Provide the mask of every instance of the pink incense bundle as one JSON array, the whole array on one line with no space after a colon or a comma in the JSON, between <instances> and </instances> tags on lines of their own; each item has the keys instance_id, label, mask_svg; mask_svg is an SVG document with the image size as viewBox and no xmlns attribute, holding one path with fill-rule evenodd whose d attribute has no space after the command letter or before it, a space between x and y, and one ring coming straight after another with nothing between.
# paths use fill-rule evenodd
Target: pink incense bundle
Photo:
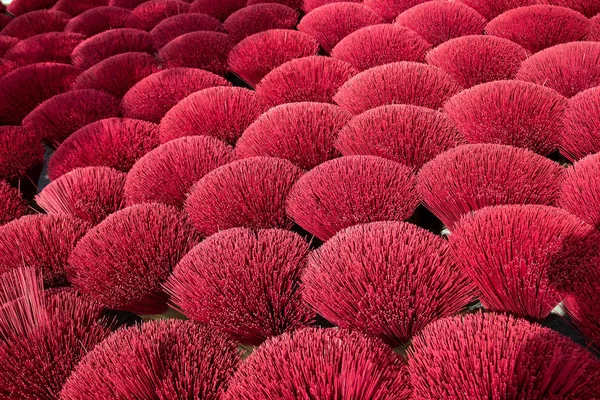
<instances>
[{"instance_id":1,"label":"pink incense bundle","mask_svg":"<svg viewBox=\"0 0 600 400\"><path fill-rule=\"evenodd\" d=\"M159 123L166 113L180 101L195 92L208 88L218 86L230 86L229 82L217 75L203 70L191 68L173 68L157 72L139 81L123 96L122 103L124 117Z\"/></svg>"},{"instance_id":2,"label":"pink incense bundle","mask_svg":"<svg viewBox=\"0 0 600 400\"><path fill-rule=\"evenodd\" d=\"M37 63L17 68L0 78L0 119L0 125L20 125L24 117L42 102L58 94L68 91L80 71L73 66L55 63Z\"/></svg>"},{"instance_id":3,"label":"pink incense bundle","mask_svg":"<svg viewBox=\"0 0 600 400\"><path fill-rule=\"evenodd\" d=\"M356 115L377 107L390 104L410 104L435 109L439 109L447 99L461 91L462 87L447 73L438 68L414 62L396 62L372 68L362 72L347 81L334 96L334 102Z\"/></svg>"},{"instance_id":4,"label":"pink incense bundle","mask_svg":"<svg viewBox=\"0 0 600 400\"><path fill-rule=\"evenodd\" d=\"M302 176L294 186L287 199L286 212L301 227L323 241L328 240L339 231L353 225L379 221L400 221L408 219L418 206L419 199L415 189L416 179L411 168L393 161L374 156L349 156L336 159L323 163Z\"/></svg>"},{"instance_id":5,"label":"pink incense bundle","mask_svg":"<svg viewBox=\"0 0 600 400\"><path fill-rule=\"evenodd\" d=\"M120 171L127 172L137 160L154 148L158 146L158 126L154 123L130 119L110 118L97 121L85 126L74 133L59 146L52 156L48 165L48 175L51 180L56 180L62 175L78 167L95 166L106 166L114 168Z\"/></svg>"},{"instance_id":6,"label":"pink incense bundle","mask_svg":"<svg viewBox=\"0 0 600 400\"><path fill-rule=\"evenodd\" d=\"M486 25L485 30L487 34L508 39L520 45L532 53L563 43L584 40L588 32L590 24L587 18L578 12L566 8L543 4L519 8L508 11L495 18Z\"/></svg>"},{"instance_id":7,"label":"pink incense bundle","mask_svg":"<svg viewBox=\"0 0 600 400\"><path fill-rule=\"evenodd\" d=\"M3 286L12 285L8 290L14 292L16 286L20 296L7 303L2 304L3 312L10 308L14 312L7 316L8 322L25 328L18 334L14 334L4 341L0 342L0 397L4 399L18 398L23 399L52 400L59 398L59 392L72 371L86 353L109 336L112 323L101 318L102 309L98 304L82 297L72 290L67 289L43 291L38 278L28 269L26 273L14 280L2 275Z\"/></svg>"},{"instance_id":8,"label":"pink incense bundle","mask_svg":"<svg viewBox=\"0 0 600 400\"><path fill-rule=\"evenodd\" d=\"M281 4L285 5L294 9L301 9L302 4L304 0L248 0L246 4L248 6L265 3L274 3Z\"/></svg>"},{"instance_id":9,"label":"pink incense bundle","mask_svg":"<svg viewBox=\"0 0 600 400\"><path fill-rule=\"evenodd\" d=\"M101 6L86 11L76 17L72 18L67 24L65 28L65 32L78 33L82 34L87 37L90 37L108 30L121 28L125 28L125 20L131 11L121 7L105 6Z\"/></svg>"},{"instance_id":10,"label":"pink incense bundle","mask_svg":"<svg viewBox=\"0 0 600 400\"><path fill-rule=\"evenodd\" d=\"M232 340L207 328L188 321L164 320L150 322L117 331L87 354L82 360L66 383L60 394L60 398L65 400L96 399L112 400L141 398L174 399L194 399L217 400L221 398L237 366L241 361L236 345Z\"/></svg>"},{"instance_id":11,"label":"pink incense bundle","mask_svg":"<svg viewBox=\"0 0 600 400\"><path fill-rule=\"evenodd\" d=\"M76 90L91 89L103 91L117 98L121 98L137 83L146 77L160 70L160 61L149 54L137 52L128 52L110 57L96 64L79 75L73 84L72 89Z\"/></svg>"},{"instance_id":12,"label":"pink incense bundle","mask_svg":"<svg viewBox=\"0 0 600 400\"><path fill-rule=\"evenodd\" d=\"M11 36L22 40L39 34L51 32L62 32L71 16L63 12L50 10L40 10L26 13L11 20L0 32L1 35Z\"/></svg>"},{"instance_id":13,"label":"pink incense bundle","mask_svg":"<svg viewBox=\"0 0 600 400\"><path fill-rule=\"evenodd\" d=\"M164 143L180 137L202 135L211 136L233 145L249 125L268 108L263 102L256 92L237 87L213 87L192 94L181 101L167 112L160 124L160 142Z\"/></svg>"},{"instance_id":14,"label":"pink incense bundle","mask_svg":"<svg viewBox=\"0 0 600 400\"><path fill-rule=\"evenodd\" d=\"M586 157L578 161L572 166L567 169L558 202L559 206L565 209L600 230L600 152Z\"/></svg>"},{"instance_id":15,"label":"pink incense bundle","mask_svg":"<svg viewBox=\"0 0 600 400\"><path fill-rule=\"evenodd\" d=\"M4 76L10 72L18 68L19 67L15 62L7 60L3 58L0 58L0 78Z\"/></svg>"},{"instance_id":16,"label":"pink incense bundle","mask_svg":"<svg viewBox=\"0 0 600 400\"><path fill-rule=\"evenodd\" d=\"M585 335L596 349L600 349L600 311L598 307L600 300L598 296L600 289L600 273L597 261L592 270L586 273L582 279L573 285L575 291L571 294L567 294L563 302L569 315L573 320L575 324Z\"/></svg>"},{"instance_id":17,"label":"pink incense bundle","mask_svg":"<svg viewBox=\"0 0 600 400\"><path fill-rule=\"evenodd\" d=\"M224 400L288 399L329 399L333 398L382 400L389 399L410 399L412 392L409 376L404 362L383 341L343 329L323 329L307 328L270 339L252 353L238 369L232 379Z\"/></svg>"},{"instance_id":18,"label":"pink incense bundle","mask_svg":"<svg viewBox=\"0 0 600 400\"><path fill-rule=\"evenodd\" d=\"M98 166L79 168L63 175L56 180L48 184L35 198L36 203L49 214L77 218L95 225L99 223L109 215L125 207L124 188L126 174L108 167Z\"/></svg>"},{"instance_id":19,"label":"pink incense bundle","mask_svg":"<svg viewBox=\"0 0 600 400\"><path fill-rule=\"evenodd\" d=\"M370 155L377 156L401 163L417 170L425 163L440 153L464 143L465 141L450 119L443 113L422 107L409 105L386 105L369 110L356 116L343 128L339 132L334 146L345 156L356 155Z\"/></svg>"},{"instance_id":20,"label":"pink incense bundle","mask_svg":"<svg viewBox=\"0 0 600 400\"><path fill-rule=\"evenodd\" d=\"M453 97L444 104L444 110L464 136L469 143L493 143L504 144L528 149L542 155L547 155L556 149L560 143L562 132L562 120L567 102L565 98L555 91L544 86L526 82L516 81L496 81L479 85L466 90Z\"/></svg>"},{"instance_id":21,"label":"pink incense bundle","mask_svg":"<svg viewBox=\"0 0 600 400\"><path fill-rule=\"evenodd\" d=\"M168 296L163 290L162 285L178 262L198 241L198 237L184 214L177 209L156 203L150 203L129 207L113 213L93 228L77 243L68 260L68 276L77 290L111 309L128 311L143 315L158 314L167 311L167 303Z\"/></svg>"},{"instance_id":22,"label":"pink incense bundle","mask_svg":"<svg viewBox=\"0 0 600 400\"><path fill-rule=\"evenodd\" d=\"M257 33L273 29L294 29L297 23L299 15L297 11L285 5L274 3L264 3L255 5L247 6L230 15L223 23L223 27L233 40L237 42L247 37Z\"/></svg>"},{"instance_id":23,"label":"pink incense bundle","mask_svg":"<svg viewBox=\"0 0 600 400\"><path fill-rule=\"evenodd\" d=\"M217 32L205 31L199 31L185 34L177 37L161 48L158 53L161 58L165 60L165 68L184 67L203 69L219 75L225 75L227 71L227 57L234 43L226 34Z\"/></svg>"},{"instance_id":24,"label":"pink incense bundle","mask_svg":"<svg viewBox=\"0 0 600 400\"><path fill-rule=\"evenodd\" d=\"M233 149L227 145L216 139L208 136L192 136L173 140L162 145L147 154L135 163L127 175L125 186L125 196L128 205L150 202L156 202L182 208L186 200L189 190L195 183L212 170L233 160Z\"/></svg>"},{"instance_id":25,"label":"pink incense bundle","mask_svg":"<svg viewBox=\"0 0 600 400\"><path fill-rule=\"evenodd\" d=\"M311 11L303 17L298 25L298 30L314 37L318 41L325 52L329 54L339 41L351 33L361 28L371 25L379 24L383 22L382 18L375 12L369 8L361 4L346 2L337 2L330 4L326 4Z\"/></svg>"},{"instance_id":26,"label":"pink incense bundle","mask_svg":"<svg viewBox=\"0 0 600 400\"><path fill-rule=\"evenodd\" d=\"M13 186L20 187L23 192L25 188L32 189L36 192L35 188L42 168L44 157L44 148L42 144L41 136L38 132L30 131L17 126L0 126L0 180L4 180L13 183Z\"/></svg>"},{"instance_id":27,"label":"pink incense bundle","mask_svg":"<svg viewBox=\"0 0 600 400\"><path fill-rule=\"evenodd\" d=\"M124 53L133 52L140 52L153 54L155 51L151 35L147 32L136 29L121 28L106 31L95 35L85 40L76 47L72 53L72 62L78 67L86 69L112 56Z\"/></svg>"},{"instance_id":28,"label":"pink incense bundle","mask_svg":"<svg viewBox=\"0 0 600 400\"><path fill-rule=\"evenodd\" d=\"M19 39L9 36L0 35L0 57L3 57L6 52L15 45L19 42Z\"/></svg>"},{"instance_id":29,"label":"pink incense bundle","mask_svg":"<svg viewBox=\"0 0 600 400\"><path fill-rule=\"evenodd\" d=\"M118 99L104 92L89 89L75 90L57 95L43 102L33 110L23 119L22 126L27 130L39 133L46 142L56 147L74 132L88 124L105 118L116 117L120 114L121 109Z\"/></svg>"},{"instance_id":30,"label":"pink incense bundle","mask_svg":"<svg viewBox=\"0 0 600 400\"><path fill-rule=\"evenodd\" d=\"M221 230L238 227L257 229L279 228L288 229L292 227L293 223L286 213L285 206L286 199L295 182L302 176L304 172L287 160L270 157L253 157L246 159L235 161L217 168L206 175L193 186L185 204L185 210L194 226L201 236L207 237Z\"/></svg>"},{"instance_id":31,"label":"pink incense bundle","mask_svg":"<svg viewBox=\"0 0 600 400\"><path fill-rule=\"evenodd\" d=\"M556 268L568 270L580 262L579 257L587 254L598 245L584 240L595 229L566 211L558 208L539 205L501 205L483 208L474 214L465 216L454 226L449 242L458 264L473 281L481 293L480 299L485 308L493 311L508 312L519 317L541 320L547 317L563 297L551 284L549 277L549 269ZM570 251L564 251L567 246L575 247Z\"/></svg>"},{"instance_id":32,"label":"pink incense bundle","mask_svg":"<svg viewBox=\"0 0 600 400\"><path fill-rule=\"evenodd\" d=\"M23 40L16 44L7 51L4 56L8 60L15 62L20 65L24 65L45 62L51 62L69 64L71 63L71 52L84 39L83 35L73 33L55 32L51 32L33 36Z\"/></svg>"},{"instance_id":33,"label":"pink incense bundle","mask_svg":"<svg viewBox=\"0 0 600 400\"><path fill-rule=\"evenodd\" d=\"M0 31L13 20L13 17L11 15L0 13Z\"/></svg>"},{"instance_id":34,"label":"pink incense bundle","mask_svg":"<svg viewBox=\"0 0 600 400\"><path fill-rule=\"evenodd\" d=\"M592 255L586 259L584 263L574 268L565 270L560 268L551 271L551 278L554 284L561 292L564 297L562 304L575 324L583 333L595 350L600 350L600 259L596 244L600 241L600 232L596 231L587 239L592 242ZM596 180L599 181L598 166L598 158L596 158ZM596 217L600 215L596 208Z\"/></svg>"},{"instance_id":35,"label":"pink incense bundle","mask_svg":"<svg viewBox=\"0 0 600 400\"><path fill-rule=\"evenodd\" d=\"M6 52L15 45L19 42L19 39L9 36L0 35L0 57L3 57Z\"/></svg>"},{"instance_id":36,"label":"pink incense bundle","mask_svg":"<svg viewBox=\"0 0 600 400\"><path fill-rule=\"evenodd\" d=\"M417 190L427 208L443 222L446 227L452 231L456 223L462 216L487 206L513 204L530 204L555 205L560 192L564 169L561 165L528 150L497 144L476 144L460 146L441 154L423 166L418 175Z\"/></svg>"},{"instance_id":37,"label":"pink incense bundle","mask_svg":"<svg viewBox=\"0 0 600 400\"><path fill-rule=\"evenodd\" d=\"M131 10L136 9L134 8L149 0L109 0L108 5L109 6L111 6L123 8ZM188 1L186 0L186 2L190 2Z\"/></svg>"},{"instance_id":38,"label":"pink incense bundle","mask_svg":"<svg viewBox=\"0 0 600 400\"><path fill-rule=\"evenodd\" d=\"M382 17L386 23L392 23L400 13L429 0L364 0L363 3Z\"/></svg>"},{"instance_id":39,"label":"pink incense bundle","mask_svg":"<svg viewBox=\"0 0 600 400\"><path fill-rule=\"evenodd\" d=\"M361 3L361 0L303 0L301 8L305 13L308 13L313 10L322 6L329 4L345 2L348 2Z\"/></svg>"},{"instance_id":40,"label":"pink incense bundle","mask_svg":"<svg viewBox=\"0 0 600 400\"><path fill-rule=\"evenodd\" d=\"M102 6L108 6L108 0L58 0L51 9L61 11L73 16L77 16L82 13L91 9Z\"/></svg>"},{"instance_id":41,"label":"pink incense bundle","mask_svg":"<svg viewBox=\"0 0 600 400\"><path fill-rule=\"evenodd\" d=\"M286 159L305 170L309 170L324 162L339 156L339 154L334 147L334 142L340 129L350 120L351 116L348 112L332 104L320 103L301 102L297 103L284 104L270 109L262 115L246 129L236 144L236 155L240 158L247 158L257 156L268 156Z\"/></svg>"},{"instance_id":42,"label":"pink incense bundle","mask_svg":"<svg viewBox=\"0 0 600 400\"><path fill-rule=\"evenodd\" d=\"M251 345L259 345L268 338L306 326L312 319L314 313L302 299L300 289L300 276L306 265L309 247L305 240L296 233L278 229L268 229L255 232L245 228L234 228L214 234L192 249L179 263L165 286L172 296L172 302L189 318L229 335L238 342Z\"/></svg>"},{"instance_id":43,"label":"pink incense bundle","mask_svg":"<svg viewBox=\"0 0 600 400\"><path fill-rule=\"evenodd\" d=\"M486 23L485 18L473 9L459 2L440 1L436 0L425 2L417 5L401 13L395 20L395 24L404 26L414 31L435 47L442 43L454 38L469 35L477 35L482 34Z\"/></svg>"},{"instance_id":44,"label":"pink incense bundle","mask_svg":"<svg viewBox=\"0 0 600 400\"><path fill-rule=\"evenodd\" d=\"M460 0L461 3L465 4L474 9L488 21L509 10L536 4L541 2L538 0L496 0L492 1L486 0Z\"/></svg>"},{"instance_id":45,"label":"pink incense bundle","mask_svg":"<svg viewBox=\"0 0 600 400\"><path fill-rule=\"evenodd\" d=\"M0 227L0 274L26 266L33 269L43 277L44 284L47 288L67 285L67 277L65 272L67 268L67 260L76 244L86 233L90 227L88 223L72 217L66 216L37 214L24 216Z\"/></svg>"},{"instance_id":46,"label":"pink incense bundle","mask_svg":"<svg viewBox=\"0 0 600 400\"><path fill-rule=\"evenodd\" d=\"M188 3L180 0L149 0L134 8L125 21L125 26L129 28L133 28L147 31L151 31L158 23L167 18L177 15L188 13L190 6Z\"/></svg>"},{"instance_id":47,"label":"pink incense bundle","mask_svg":"<svg viewBox=\"0 0 600 400\"><path fill-rule=\"evenodd\" d=\"M226 20L228 17L236 11L246 6L246 0L221 0L217 2L213 0L196 0L191 3L190 12L193 13L203 13L214 17L222 21Z\"/></svg>"},{"instance_id":48,"label":"pink incense bundle","mask_svg":"<svg viewBox=\"0 0 600 400\"><path fill-rule=\"evenodd\" d=\"M12 0L6 7L8 12L16 16L20 16L29 12L46 9L50 9L58 0Z\"/></svg>"},{"instance_id":49,"label":"pink incense bundle","mask_svg":"<svg viewBox=\"0 0 600 400\"><path fill-rule=\"evenodd\" d=\"M274 69L265 76L256 87L256 92L267 104L274 106L285 103L300 102L314 102L333 103L333 97L340 87L359 71L346 62L328 57L318 56L310 56L289 61Z\"/></svg>"},{"instance_id":50,"label":"pink incense bundle","mask_svg":"<svg viewBox=\"0 0 600 400\"><path fill-rule=\"evenodd\" d=\"M318 55L319 45L315 39L299 31L280 29L274 29L255 34L244 39L234 46L228 56L228 63L229 69L252 87L256 87L262 78L274 69L285 63L294 59Z\"/></svg>"},{"instance_id":51,"label":"pink incense bundle","mask_svg":"<svg viewBox=\"0 0 600 400\"><path fill-rule=\"evenodd\" d=\"M50 293L50 290L44 294L43 282L40 275L32 268L28 267L21 267L1 275L0 290L0 339L2 344L8 341L30 333L33 330L41 323L45 323L48 319L47 310L45 309L46 293ZM62 291L62 289L54 289L58 291Z\"/></svg>"},{"instance_id":52,"label":"pink incense bundle","mask_svg":"<svg viewBox=\"0 0 600 400\"><path fill-rule=\"evenodd\" d=\"M131 10L135 9L135 8L150 0L109 0L109 6L113 6L125 8ZM193 0L180 0L182 1L189 4L193 3ZM195 13L199 11L191 11L192 10L189 11Z\"/></svg>"},{"instance_id":53,"label":"pink incense bundle","mask_svg":"<svg viewBox=\"0 0 600 400\"><path fill-rule=\"evenodd\" d=\"M588 155L600 152L600 88L596 87L581 92L570 99L567 105L562 122L564 126L561 139L560 148L562 154L572 161L580 159Z\"/></svg>"},{"instance_id":54,"label":"pink incense bundle","mask_svg":"<svg viewBox=\"0 0 600 400\"><path fill-rule=\"evenodd\" d=\"M493 81L513 79L522 63L528 56L527 51L517 44L505 39L493 36L477 35L470 35L449 40L427 53L426 58L427 63L442 69L448 73L466 88Z\"/></svg>"},{"instance_id":55,"label":"pink incense bundle","mask_svg":"<svg viewBox=\"0 0 600 400\"><path fill-rule=\"evenodd\" d=\"M409 223L387 221L354 226L339 232L311 255L307 268L302 276L304 298L317 312L329 321L342 328L354 329L379 338L395 347L405 344L428 324L438 319L452 315L463 310L476 296L475 287L456 265L446 241L436 235Z\"/></svg>"},{"instance_id":56,"label":"pink incense bundle","mask_svg":"<svg viewBox=\"0 0 600 400\"><path fill-rule=\"evenodd\" d=\"M1 58L4 52L14 45L18 40L18 39L5 36L0 36L0 78L19 67L19 65L13 61L8 60ZM15 42L11 43L4 38L10 38Z\"/></svg>"},{"instance_id":57,"label":"pink incense bundle","mask_svg":"<svg viewBox=\"0 0 600 400\"><path fill-rule=\"evenodd\" d=\"M579 12L589 18L591 18L600 13L600 4L594 0L544 0L543 3L551 4L557 6L567 7Z\"/></svg>"},{"instance_id":58,"label":"pink incense bundle","mask_svg":"<svg viewBox=\"0 0 600 400\"><path fill-rule=\"evenodd\" d=\"M500 314L477 313L452 317L437 321L427 327L413 340L408 359L411 382L414 387L414 397L421 399L458 399L462 400L481 399L580 399L591 400L600 396L600 364L594 356L568 338L536 323Z\"/></svg>"},{"instance_id":59,"label":"pink incense bundle","mask_svg":"<svg viewBox=\"0 0 600 400\"><path fill-rule=\"evenodd\" d=\"M161 21L150 31L155 47L159 50L172 40L184 34L199 31L218 31L222 29L221 22L217 19L208 15L193 13L185 13L172 16Z\"/></svg>"},{"instance_id":60,"label":"pink incense bundle","mask_svg":"<svg viewBox=\"0 0 600 400\"><path fill-rule=\"evenodd\" d=\"M431 45L413 31L402 26L387 24L366 26L350 34L337 43L331 52L332 57L349 63L354 66L357 70L361 71L384 64L401 61L408 61L423 62L425 58L425 53L430 49Z\"/></svg>"},{"instance_id":61,"label":"pink incense bundle","mask_svg":"<svg viewBox=\"0 0 600 400\"><path fill-rule=\"evenodd\" d=\"M24 200L20 191L14 188L4 181L0 181L0 225L3 225L11 221L19 218L28 213L29 209L28 203Z\"/></svg>"},{"instance_id":62,"label":"pink incense bundle","mask_svg":"<svg viewBox=\"0 0 600 400\"><path fill-rule=\"evenodd\" d=\"M567 97L571 97L582 91L600 85L600 42L574 42L557 45L538 52L523 62L517 74L516 79L540 84L553 89Z\"/></svg>"},{"instance_id":63,"label":"pink incense bundle","mask_svg":"<svg viewBox=\"0 0 600 400\"><path fill-rule=\"evenodd\" d=\"M600 15L595 16L595 17L590 19L590 27L587 37L586 35L586 40L592 41L596 41L596 42L600 41Z\"/></svg>"}]
</instances>

